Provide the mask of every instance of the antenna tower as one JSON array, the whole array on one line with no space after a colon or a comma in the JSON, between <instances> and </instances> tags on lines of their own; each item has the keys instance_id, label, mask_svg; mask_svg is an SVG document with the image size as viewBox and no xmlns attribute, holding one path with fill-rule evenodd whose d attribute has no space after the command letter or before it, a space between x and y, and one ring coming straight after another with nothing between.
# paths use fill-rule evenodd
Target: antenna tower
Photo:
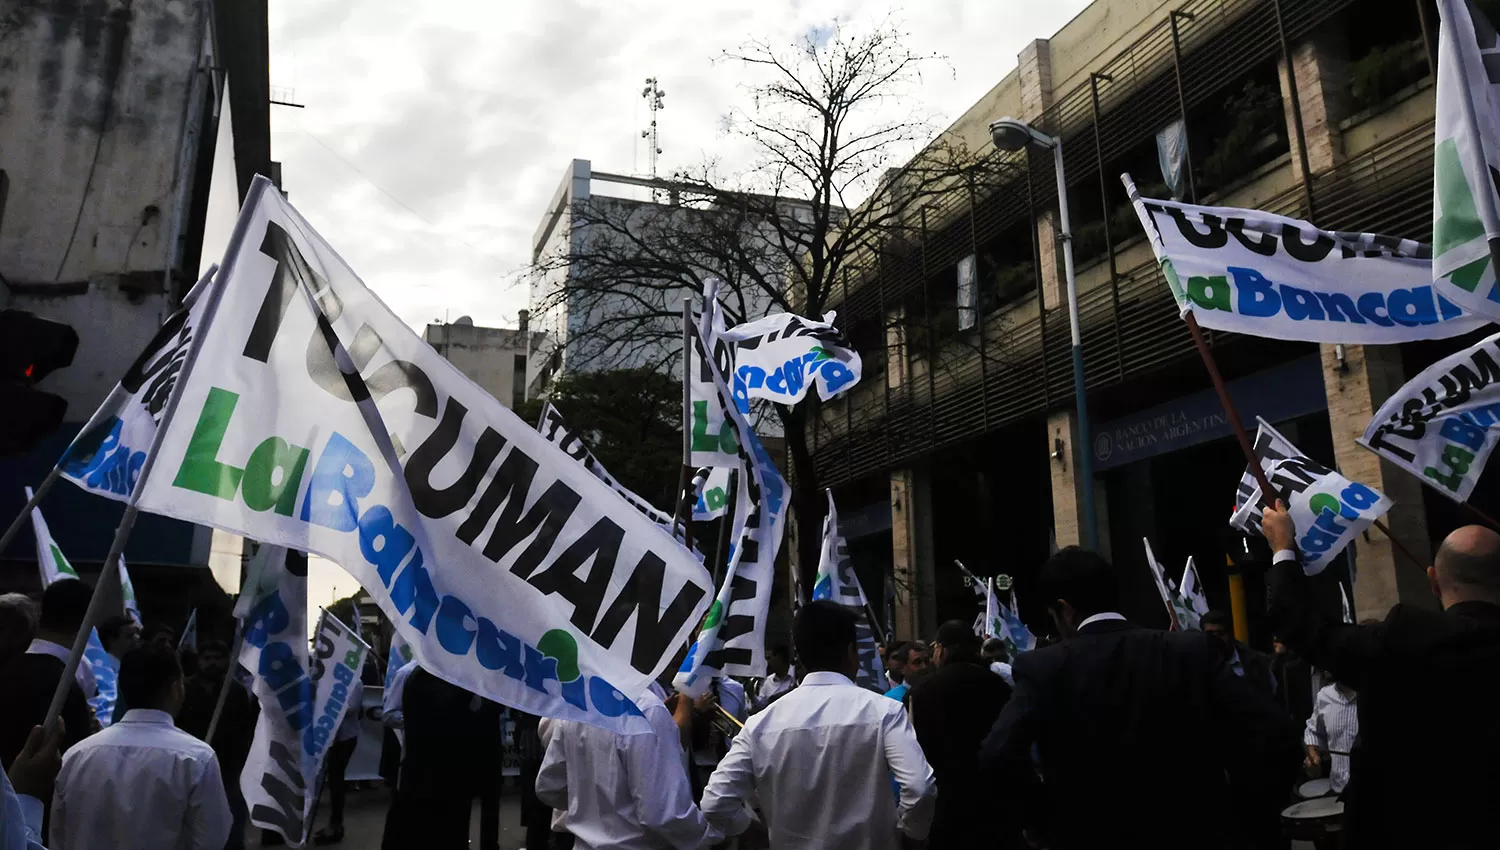
<instances>
[{"instance_id":1,"label":"antenna tower","mask_svg":"<svg viewBox=\"0 0 1500 850\"><path fill-rule=\"evenodd\" d=\"M659 145L657 113L664 108L665 91L660 88L658 78L649 76L641 93L642 98L647 101L650 118L649 127L641 132L641 137L648 140L649 148L649 175L654 181L658 176L658 160L662 150ZM652 200L658 200L659 190L652 189Z\"/></svg>"}]
</instances>

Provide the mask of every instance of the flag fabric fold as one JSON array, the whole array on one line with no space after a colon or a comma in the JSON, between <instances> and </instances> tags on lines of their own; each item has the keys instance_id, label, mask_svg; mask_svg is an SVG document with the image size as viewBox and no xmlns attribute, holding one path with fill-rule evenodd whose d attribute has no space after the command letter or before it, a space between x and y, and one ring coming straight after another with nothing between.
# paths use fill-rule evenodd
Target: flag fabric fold
<instances>
[{"instance_id":1,"label":"flag fabric fold","mask_svg":"<svg viewBox=\"0 0 1500 850\"><path fill-rule=\"evenodd\" d=\"M821 553L813 594L814 600L825 599L833 601L844 607L857 617L856 640L860 664L855 684L884 693L885 675L879 655L875 626L870 620L868 602L853 565L846 540L839 531L837 510L830 490L826 492L828 508L824 521Z\"/></svg>"}]
</instances>

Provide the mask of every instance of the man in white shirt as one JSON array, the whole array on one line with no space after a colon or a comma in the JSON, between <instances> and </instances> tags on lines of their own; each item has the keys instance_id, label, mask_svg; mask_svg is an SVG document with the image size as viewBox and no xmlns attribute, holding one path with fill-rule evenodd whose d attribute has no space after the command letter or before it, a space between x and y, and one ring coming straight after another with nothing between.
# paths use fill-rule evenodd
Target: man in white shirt
<instances>
[{"instance_id":1,"label":"man in white shirt","mask_svg":"<svg viewBox=\"0 0 1500 850\"><path fill-rule=\"evenodd\" d=\"M777 697L793 689L797 685L790 671L790 652L786 646L778 644L767 648L767 675L761 682L757 692L754 706L756 711L762 710Z\"/></svg>"},{"instance_id":2,"label":"man in white shirt","mask_svg":"<svg viewBox=\"0 0 1500 850\"><path fill-rule=\"evenodd\" d=\"M554 809L566 811L566 828L575 838L575 850L656 850L660 848L698 848L713 845L723 838L693 802L682 735L676 720L655 691L647 691L635 700L651 726L651 732L623 735L576 721L550 719L542 736L548 740L543 763L536 781L536 797ZM678 699L679 713L693 711L690 700Z\"/></svg>"},{"instance_id":3,"label":"man in white shirt","mask_svg":"<svg viewBox=\"0 0 1500 850\"><path fill-rule=\"evenodd\" d=\"M1358 712L1356 691L1342 684L1336 683L1323 688L1316 694L1314 711L1308 719L1303 741L1307 750L1306 765L1313 767L1320 766L1322 758L1321 751L1327 751L1331 758L1330 784L1334 793L1343 793L1349 778L1349 754L1358 735Z\"/></svg>"},{"instance_id":4,"label":"man in white shirt","mask_svg":"<svg viewBox=\"0 0 1500 850\"><path fill-rule=\"evenodd\" d=\"M933 775L902 704L853 684L859 666L855 615L836 603L822 599L802 606L795 618L794 639L800 662L807 669L800 686L748 720L710 780L701 801L704 814L728 835L740 835L752 825L749 802L758 796L773 848L892 850L904 846L922 846L930 829L937 793ZM892 792L892 777L899 789L899 803Z\"/></svg>"},{"instance_id":5,"label":"man in white shirt","mask_svg":"<svg viewBox=\"0 0 1500 850\"><path fill-rule=\"evenodd\" d=\"M217 759L209 745L176 728L172 720L184 697L184 680L176 652L169 647L145 646L128 652L120 665L119 690L131 707L119 722L67 750L55 787L48 840L51 850L90 850L107 847L124 850L220 850L228 839L232 819Z\"/></svg>"},{"instance_id":6,"label":"man in white shirt","mask_svg":"<svg viewBox=\"0 0 1500 850\"><path fill-rule=\"evenodd\" d=\"M382 701L382 716L384 725L394 731L400 743L404 746L404 723L403 698L406 681L419 664L413 659L397 669L391 676L384 691Z\"/></svg>"}]
</instances>

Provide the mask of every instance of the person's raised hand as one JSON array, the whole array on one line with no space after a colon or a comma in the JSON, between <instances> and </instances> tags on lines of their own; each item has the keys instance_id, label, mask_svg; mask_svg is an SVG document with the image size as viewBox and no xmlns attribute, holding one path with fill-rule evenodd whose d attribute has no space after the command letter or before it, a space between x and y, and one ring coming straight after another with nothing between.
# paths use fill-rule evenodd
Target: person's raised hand
<instances>
[{"instance_id":1,"label":"person's raised hand","mask_svg":"<svg viewBox=\"0 0 1500 850\"><path fill-rule=\"evenodd\" d=\"M52 725L50 733L44 733L42 726L34 726L28 735L25 744L13 761L7 774L16 792L46 801L51 799L53 786L61 766L61 749L64 722L60 718Z\"/></svg>"},{"instance_id":2,"label":"person's raised hand","mask_svg":"<svg viewBox=\"0 0 1500 850\"><path fill-rule=\"evenodd\" d=\"M1273 554L1282 550L1295 550L1296 529L1285 502L1277 498L1275 506L1268 506L1263 510L1262 531Z\"/></svg>"}]
</instances>

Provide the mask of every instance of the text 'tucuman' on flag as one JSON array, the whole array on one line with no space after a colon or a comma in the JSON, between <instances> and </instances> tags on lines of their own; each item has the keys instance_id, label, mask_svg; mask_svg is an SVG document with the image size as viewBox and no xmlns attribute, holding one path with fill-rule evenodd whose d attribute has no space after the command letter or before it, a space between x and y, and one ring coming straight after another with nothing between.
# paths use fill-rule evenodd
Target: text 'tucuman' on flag
<instances>
[{"instance_id":1,"label":"text 'tucuman' on flag","mask_svg":"<svg viewBox=\"0 0 1500 850\"><path fill-rule=\"evenodd\" d=\"M195 359L186 364L151 472L140 484L140 508L327 557L359 579L413 650L424 669L466 689L531 713L566 718L630 733L649 729L634 702L687 639L709 601L712 579L684 548L577 462L480 389L422 341L386 307L267 180L254 181L221 267Z\"/></svg>"},{"instance_id":2,"label":"text 'tucuman' on flag","mask_svg":"<svg viewBox=\"0 0 1500 850\"><path fill-rule=\"evenodd\" d=\"M1497 286L1496 249L1500 235L1500 199L1497 195L1494 175L1500 164L1500 46L1496 32L1484 15L1463 0L1439 0L1440 27L1436 103L1434 164L1433 280L1440 292L1469 311L1500 320L1500 290Z\"/></svg>"},{"instance_id":3,"label":"text 'tucuman' on flag","mask_svg":"<svg viewBox=\"0 0 1500 850\"><path fill-rule=\"evenodd\" d=\"M1430 247L1414 241L1372 234L1320 230L1307 222L1257 210L1204 206L1142 198L1128 175L1121 177L1182 315L1192 314L1202 327L1282 340L1353 344L1389 344L1454 336L1482 328L1486 320L1468 314L1434 289Z\"/></svg>"}]
</instances>

